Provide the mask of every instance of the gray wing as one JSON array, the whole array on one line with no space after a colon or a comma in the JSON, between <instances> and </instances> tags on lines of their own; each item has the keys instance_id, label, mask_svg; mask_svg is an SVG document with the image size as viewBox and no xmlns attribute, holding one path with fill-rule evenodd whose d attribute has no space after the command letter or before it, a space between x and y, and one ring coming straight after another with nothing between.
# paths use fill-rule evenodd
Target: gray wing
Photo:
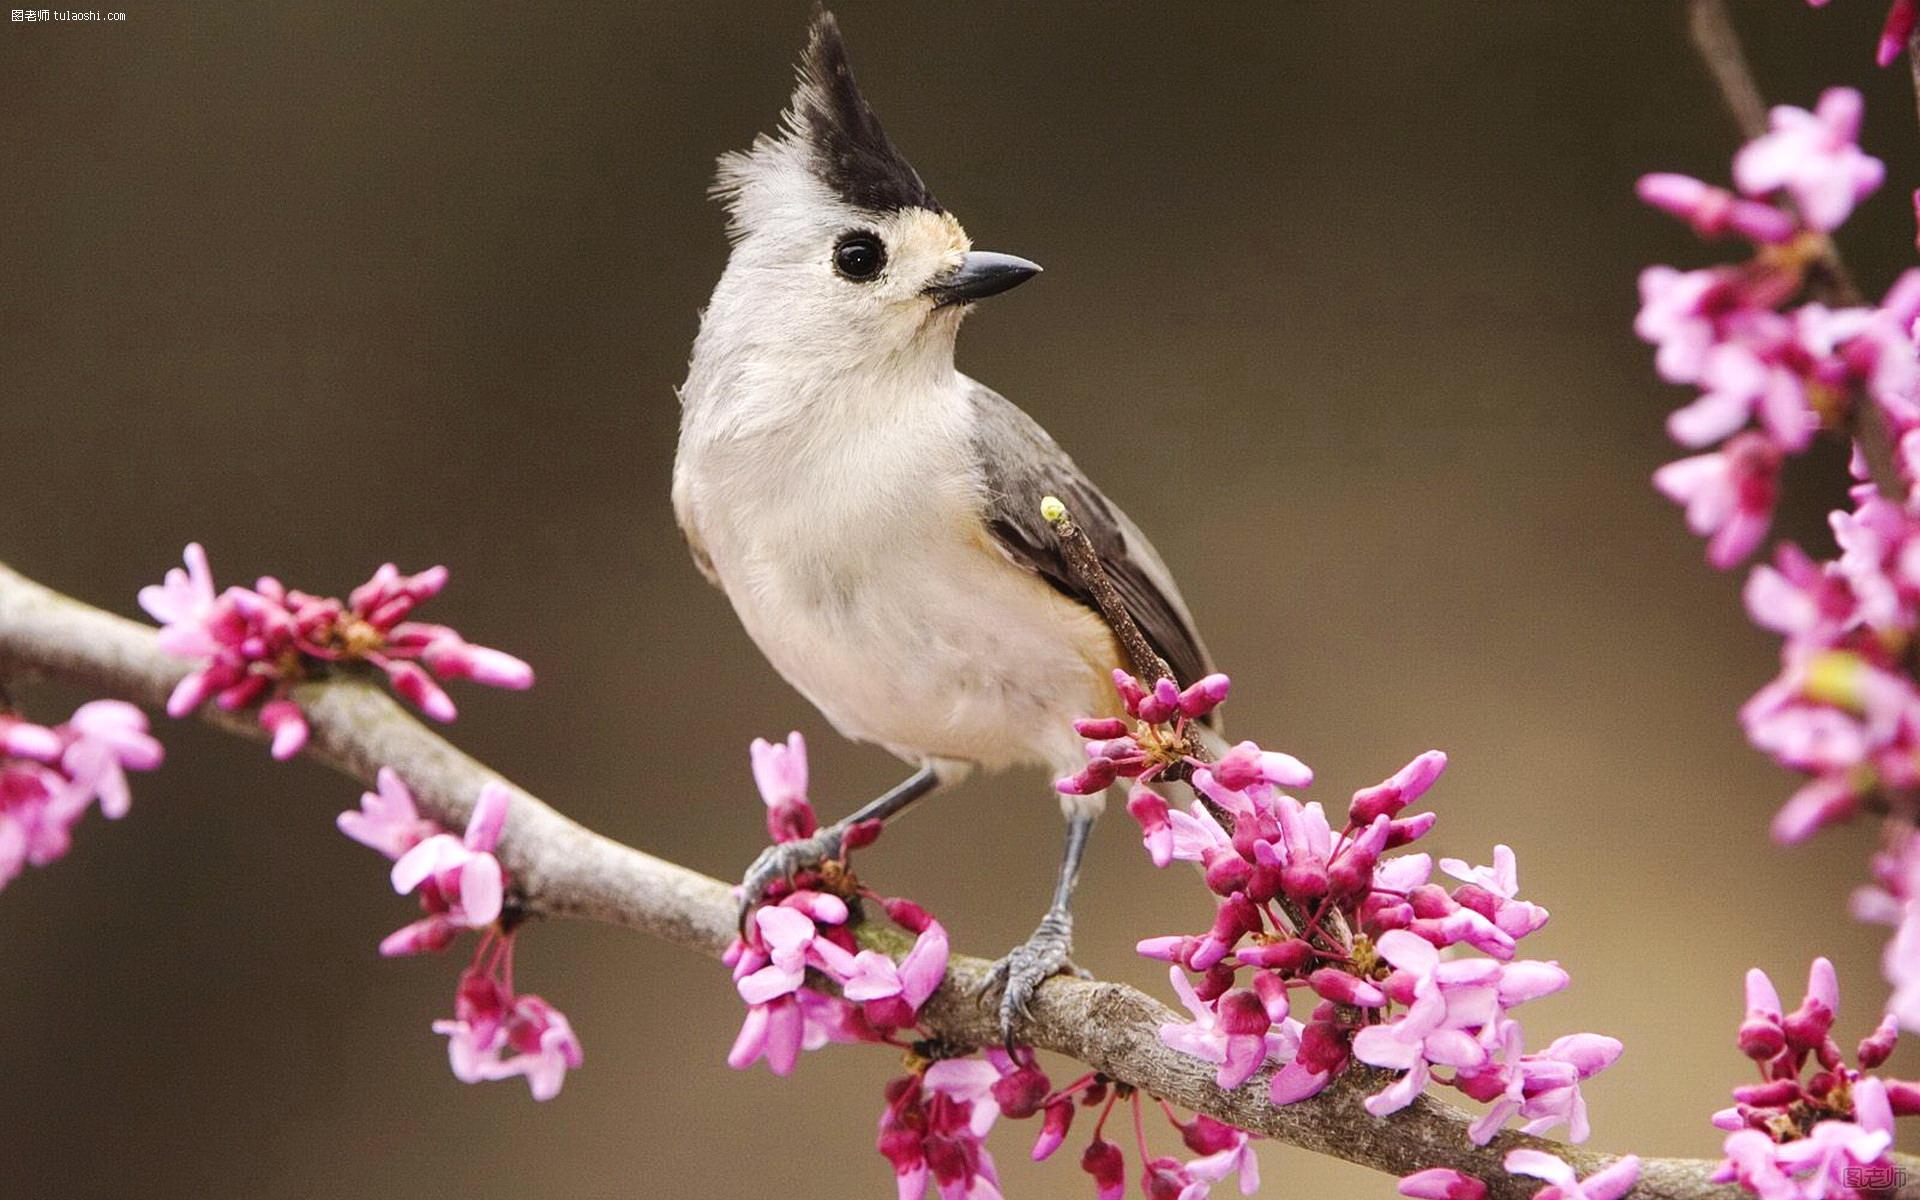
<instances>
[{"instance_id":1,"label":"gray wing","mask_svg":"<svg viewBox=\"0 0 1920 1200\"><path fill-rule=\"evenodd\" d=\"M977 417L974 436L976 456L982 466L986 487L986 518L990 531L1011 559L1043 576L1056 590L1097 611L1096 599L1076 583L1061 554L1055 534L1039 512L1043 497L1057 495L1089 538L1136 624L1155 649L1168 661L1181 685L1189 684L1212 671L1211 660L1171 574L1148 540L1125 514L1113 505L1030 416L1000 395L976 381L971 394Z\"/></svg>"}]
</instances>

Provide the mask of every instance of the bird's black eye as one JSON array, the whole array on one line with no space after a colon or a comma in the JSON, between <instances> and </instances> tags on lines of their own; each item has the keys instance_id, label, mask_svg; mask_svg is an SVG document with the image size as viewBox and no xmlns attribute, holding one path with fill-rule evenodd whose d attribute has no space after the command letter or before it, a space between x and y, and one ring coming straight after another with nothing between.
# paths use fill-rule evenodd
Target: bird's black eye
<instances>
[{"instance_id":1,"label":"bird's black eye","mask_svg":"<svg viewBox=\"0 0 1920 1200\"><path fill-rule=\"evenodd\" d=\"M877 276L885 265L886 257L884 248L878 237L868 233L856 233L843 238L834 246L833 261L836 271L845 278L858 282L870 281Z\"/></svg>"}]
</instances>

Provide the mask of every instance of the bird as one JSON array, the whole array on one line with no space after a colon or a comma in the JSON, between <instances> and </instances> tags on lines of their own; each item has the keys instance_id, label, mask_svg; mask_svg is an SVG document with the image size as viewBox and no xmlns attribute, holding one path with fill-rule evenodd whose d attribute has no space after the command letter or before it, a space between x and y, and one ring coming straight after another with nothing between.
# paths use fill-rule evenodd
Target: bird
<instances>
[{"instance_id":1,"label":"bird","mask_svg":"<svg viewBox=\"0 0 1920 1200\"><path fill-rule=\"evenodd\" d=\"M1212 662L1171 573L1148 539L1023 409L955 368L956 334L972 306L1032 280L1042 268L1021 256L978 250L891 140L856 81L836 18L816 8L789 104L774 132L720 158L712 193L726 209L730 256L701 318L684 385L671 502L697 568L726 595L745 630L774 668L846 738L882 747L914 768L909 778L810 838L768 847L747 871L740 890L742 920L775 881L838 858L853 825L885 820L975 771L1035 766L1070 775L1086 762L1075 718L1122 714L1112 675L1128 658L1089 590L1069 567L1041 504L1056 497L1085 532L1133 621L1183 685L1212 673ZM1000 960L988 979L1008 1041L1043 981L1072 967L1072 896L1102 795L1061 797L1067 835L1051 902L1031 937Z\"/></svg>"}]
</instances>

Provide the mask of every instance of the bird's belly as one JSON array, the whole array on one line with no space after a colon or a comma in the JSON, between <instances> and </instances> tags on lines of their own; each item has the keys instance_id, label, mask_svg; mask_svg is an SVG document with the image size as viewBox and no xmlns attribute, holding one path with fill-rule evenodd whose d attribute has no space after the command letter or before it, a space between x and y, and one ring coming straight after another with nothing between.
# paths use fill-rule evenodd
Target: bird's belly
<instances>
[{"instance_id":1,"label":"bird's belly","mask_svg":"<svg viewBox=\"0 0 1920 1200\"><path fill-rule=\"evenodd\" d=\"M777 669L849 738L876 743L909 760L952 759L991 769L1028 762L1068 770L1081 757L1071 720L1113 708L1110 671L1120 660L1111 633L1097 616L981 544L957 538L952 543L864 555L847 546L844 553L769 553L744 566L746 586L727 585L746 629Z\"/></svg>"}]
</instances>

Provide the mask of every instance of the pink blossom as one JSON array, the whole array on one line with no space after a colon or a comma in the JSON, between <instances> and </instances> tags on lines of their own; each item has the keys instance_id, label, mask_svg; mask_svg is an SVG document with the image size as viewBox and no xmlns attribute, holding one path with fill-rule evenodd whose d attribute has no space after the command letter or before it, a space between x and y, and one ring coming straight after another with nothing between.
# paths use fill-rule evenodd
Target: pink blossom
<instances>
[{"instance_id":1,"label":"pink blossom","mask_svg":"<svg viewBox=\"0 0 1920 1200\"><path fill-rule=\"evenodd\" d=\"M842 993L848 1000L866 1006L868 1019L874 1026L895 1027L911 1025L914 1017L944 979L948 965L949 944L946 932L937 921L929 921L907 954L897 963L886 954L864 949L852 958L842 981Z\"/></svg>"},{"instance_id":2,"label":"pink blossom","mask_svg":"<svg viewBox=\"0 0 1920 1200\"><path fill-rule=\"evenodd\" d=\"M427 837L402 854L394 864L390 877L396 892L404 895L417 891L428 916L393 933L381 943L381 953L391 957L442 949L460 929L484 929L500 917L504 895L504 871L494 854L507 814L510 793L504 785L491 781L482 786L463 839L444 832Z\"/></svg>"},{"instance_id":3,"label":"pink blossom","mask_svg":"<svg viewBox=\"0 0 1920 1200\"><path fill-rule=\"evenodd\" d=\"M767 808L768 834L775 843L782 843L810 836L817 830L817 821L808 797L808 769L804 737L794 730L783 744L770 743L763 739L755 739L750 748L753 778Z\"/></svg>"},{"instance_id":4,"label":"pink blossom","mask_svg":"<svg viewBox=\"0 0 1920 1200\"><path fill-rule=\"evenodd\" d=\"M158 641L169 653L201 662L175 689L167 705L170 716L183 717L208 700L231 712L254 707L272 739L272 754L283 759L298 753L308 738L308 723L290 695L291 686L339 664L363 662L384 672L396 692L437 720L452 720L457 710L436 679L464 679L499 687L523 689L533 684L533 672L524 662L493 649L472 645L449 627L406 620L417 606L444 588L448 572L439 566L409 577L386 563L345 602L289 589L274 577L261 577L252 588L232 587L216 594L204 549L192 543L185 552L186 570L171 569L162 584L141 589L140 604L162 625Z\"/></svg>"},{"instance_id":5,"label":"pink blossom","mask_svg":"<svg viewBox=\"0 0 1920 1200\"><path fill-rule=\"evenodd\" d=\"M1863 108L1860 93L1848 88L1831 88L1822 94L1813 112L1789 106L1775 106L1770 113L1770 131L1743 147L1735 158L1733 172L1736 184L1749 195L1761 195L1784 189L1789 193L1809 227L1828 232L1845 222L1855 204L1877 189L1885 177L1883 163L1863 153L1856 144Z\"/></svg>"},{"instance_id":6,"label":"pink blossom","mask_svg":"<svg viewBox=\"0 0 1920 1200\"><path fill-rule=\"evenodd\" d=\"M1519 1149L1508 1152L1503 1164L1509 1172L1543 1179L1550 1185L1535 1193L1534 1200L1615 1200L1629 1191L1639 1177L1640 1160L1634 1155L1624 1156L1583 1180L1578 1178L1572 1168L1556 1156L1538 1150Z\"/></svg>"},{"instance_id":7,"label":"pink blossom","mask_svg":"<svg viewBox=\"0 0 1920 1200\"><path fill-rule=\"evenodd\" d=\"M1260 1186L1258 1160L1252 1148L1252 1136L1233 1127L1212 1122L1226 1137L1228 1145L1183 1164L1185 1172L1195 1183L1179 1195L1181 1200L1197 1200L1208 1195L1207 1187L1230 1178L1234 1179L1241 1196L1256 1195Z\"/></svg>"},{"instance_id":8,"label":"pink blossom","mask_svg":"<svg viewBox=\"0 0 1920 1200\"><path fill-rule=\"evenodd\" d=\"M1396 1189L1401 1195L1418 1200L1485 1200L1487 1189L1484 1182L1452 1168L1429 1168L1401 1178Z\"/></svg>"},{"instance_id":9,"label":"pink blossom","mask_svg":"<svg viewBox=\"0 0 1920 1200\"><path fill-rule=\"evenodd\" d=\"M1638 194L1643 201L1688 222L1701 237L1718 237L1731 232L1761 243L1785 243L1798 230L1791 216L1770 205L1740 198L1729 192L1688 176L1670 173L1653 173L1641 176L1637 185Z\"/></svg>"},{"instance_id":10,"label":"pink blossom","mask_svg":"<svg viewBox=\"0 0 1920 1200\"><path fill-rule=\"evenodd\" d=\"M64 724L52 729L30 723L10 713L0 713L0 887L4 887L27 866L44 866L64 856L71 848L73 829L97 799L103 816L117 820L129 811L132 795L124 772L154 770L164 757L161 745L148 734L146 718L137 708L119 701L94 701L82 704Z\"/></svg>"},{"instance_id":11,"label":"pink blossom","mask_svg":"<svg viewBox=\"0 0 1920 1200\"><path fill-rule=\"evenodd\" d=\"M104 700L86 703L77 708L61 731L65 745L59 763L75 789L98 797L103 816L114 820L126 815L130 805L130 792L124 770L148 771L159 767L164 754L160 743L149 735L147 719L137 707L120 701Z\"/></svg>"},{"instance_id":12,"label":"pink blossom","mask_svg":"<svg viewBox=\"0 0 1920 1200\"><path fill-rule=\"evenodd\" d=\"M1801 376L1783 359L1779 351L1750 342L1721 342L1707 352L1697 379L1703 393L1693 402L1671 414L1667 428L1674 440L1690 448L1714 444L1742 429L1757 414L1769 437L1788 453L1799 453L1810 444L1818 426L1818 418L1809 406Z\"/></svg>"},{"instance_id":13,"label":"pink blossom","mask_svg":"<svg viewBox=\"0 0 1920 1200\"><path fill-rule=\"evenodd\" d=\"M391 859L398 859L427 838L442 832L437 824L419 815L412 794L398 774L389 767L382 767L377 776L377 791L362 793L360 810L343 812L336 819L336 824L343 834Z\"/></svg>"},{"instance_id":14,"label":"pink blossom","mask_svg":"<svg viewBox=\"0 0 1920 1200\"><path fill-rule=\"evenodd\" d=\"M1777 480L1784 456L1779 446L1761 435L1748 432L1730 439L1720 451L1671 462L1654 473L1654 484L1664 495L1685 506L1688 523L1695 534L1709 538L1708 560L1714 566L1725 570L1747 556L1759 545L1770 524L1778 492Z\"/></svg>"},{"instance_id":15,"label":"pink blossom","mask_svg":"<svg viewBox=\"0 0 1920 1200\"><path fill-rule=\"evenodd\" d=\"M535 1100L550 1100L560 1092L566 1071L583 1066L582 1047L565 1015L537 995L514 995L510 985L511 938L502 938L491 946L483 943L473 966L463 973L456 995L454 1019L433 1022L433 1031L447 1037L450 1066L455 1077L466 1084L523 1076Z\"/></svg>"},{"instance_id":16,"label":"pink blossom","mask_svg":"<svg viewBox=\"0 0 1920 1200\"><path fill-rule=\"evenodd\" d=\"M1202 1002L1177 965L1168 972L1174 989L1194 1018L1191 1022L1164 1024L1159 1031L1162 1042L1172 1048L1218 1065L1216 1084L1225 1089L1235 1088L1250 1078L1269 1057L1282 1063L1292 1058L1299 1046L1299 1023L1284 1016L1276 1022L1252 992L1240 992L1222 1011Z\"/></svg>"},{"instance_id":17,"label":"pink blossom","mask_svg":"<svg viewBox=\"0 0 1920 1200\"><path fill-rule=\"evenodd\" d=\"M879 1149L895 1167L899 1200L922 1200L931 1182L942 1200L1000 1200L996 1167L983 1141L1000 1114L992 1096L992 1085L999 1076L991 1065L977 1058L937 1061L922 1073L891 1082L880 1126Z\"/></svg>"}]
</instances>

